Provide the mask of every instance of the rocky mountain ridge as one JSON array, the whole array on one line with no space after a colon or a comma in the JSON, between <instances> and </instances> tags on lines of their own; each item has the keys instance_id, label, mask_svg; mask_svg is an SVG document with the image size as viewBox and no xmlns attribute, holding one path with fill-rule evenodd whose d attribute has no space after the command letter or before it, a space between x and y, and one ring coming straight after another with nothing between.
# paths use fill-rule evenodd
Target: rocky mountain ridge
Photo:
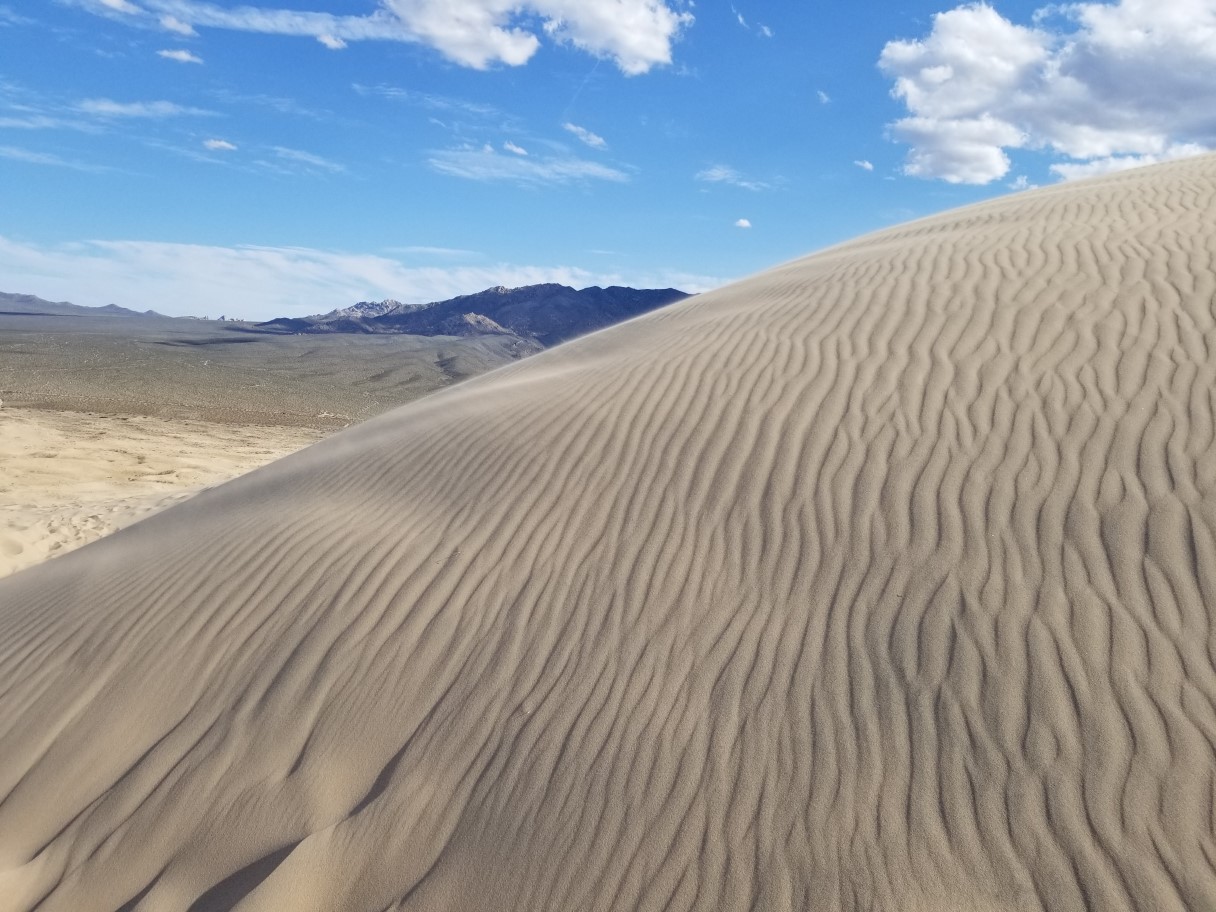
<instances>
[{"instance_id":1,"label":"rocky mountain ridge","mask_svg":"<svg viewBox=\"0 0 1216 912\"><path fill-rule=\"evenodd\" d=\"M548 347L689 297L687 293L674 289L636 289L622 286L575 288L553 283L511 288L496 286L477 293L422 305L409 305L393 300L360 303L321 315L298 318L281 318L257 324L258 331L285 334L357 333L467 336L493 334L513 335Z\"/></svg>"}]
</instances>

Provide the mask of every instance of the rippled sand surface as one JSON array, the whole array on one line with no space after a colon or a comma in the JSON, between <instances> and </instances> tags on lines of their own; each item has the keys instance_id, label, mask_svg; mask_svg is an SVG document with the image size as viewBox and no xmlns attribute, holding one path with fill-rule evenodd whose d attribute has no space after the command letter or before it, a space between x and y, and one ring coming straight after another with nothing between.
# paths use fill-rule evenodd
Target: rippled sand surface
<instances>
[{"instance_id":1,"label":"rippled sand surface","mask_svg":"<svg viewBox=\"0 0 1216 912\"><path fill-rule=\"evenodd\" d=\"M1216 908L1216 637L1216 156L1008 197L865 237L499 370L366 422L66 556L0 581L0 909L7 910L740 910L1191 910Z\"/></svg>"}]
</instances>

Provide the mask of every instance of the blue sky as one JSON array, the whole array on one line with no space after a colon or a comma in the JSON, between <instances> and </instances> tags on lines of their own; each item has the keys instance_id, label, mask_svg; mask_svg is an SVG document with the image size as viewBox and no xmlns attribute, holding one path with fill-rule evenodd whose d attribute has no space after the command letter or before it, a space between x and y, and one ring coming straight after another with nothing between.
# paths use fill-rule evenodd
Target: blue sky
<instances>
[{"instance_id":1,"label":"blue sky","mask_svg":"<svg viewBox=\"0 0 1216 912\"><path fill-rule=\"evenodd\" d=\"M363 299L433 300L502 283L628 284L704 290L875 228L1020 189L1216 148L1216 0L1121 0L1052 7L1026 2L858 4L628 0L273 0L252 5L176 0L0 0L0 289L89 304L256 318L324 311Z\"/></svg>"}]
</instances>

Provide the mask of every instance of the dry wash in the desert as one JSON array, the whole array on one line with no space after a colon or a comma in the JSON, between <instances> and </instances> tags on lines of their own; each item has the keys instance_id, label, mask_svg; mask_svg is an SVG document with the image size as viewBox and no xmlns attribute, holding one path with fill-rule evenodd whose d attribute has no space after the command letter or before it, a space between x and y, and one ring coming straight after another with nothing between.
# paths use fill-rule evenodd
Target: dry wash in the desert
<instances>
[{"instance_id":1,"label":"dry wash in the desert","mask_svg":"<svg viewBox=\"0 0 1216 912\"><path fill-rule=\"evenodd\" d=\"M379 417L63 558L0 582L0 909L47 912L214 910L919 910L1194 910L1216 908L1216 438L1216 156L1027 193L875 234L545 353Z\"/></svg>"}]
</instances>

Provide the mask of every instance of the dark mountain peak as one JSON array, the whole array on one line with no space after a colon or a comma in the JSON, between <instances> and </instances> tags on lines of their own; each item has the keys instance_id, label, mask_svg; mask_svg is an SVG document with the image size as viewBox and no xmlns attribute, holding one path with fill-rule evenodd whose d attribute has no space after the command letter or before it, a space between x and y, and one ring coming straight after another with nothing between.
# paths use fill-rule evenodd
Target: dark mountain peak
<instances>
[{"instance_id":1,"label":"dark mountain peak","mask_svg":"<svg viewBox=\"0 0 1216 912\"><path fill-rule=\"evenodd\" d=\"M281 318L258 325L263 331L297 333L395 333L433 336L438 335L513 334L525 340L550 346L688 297L687 293L674 289L637 289L619 286L577 289L554 282L513 288L498 285L479 292L419 306L404 305L390 299L382 302L363 302L322 315L304 318Z\"/></svg>"},{"instance_id":2,"label":"dark mountain peak","mask_svg":"<svg viewBox=\"0 0 1216 912\"><path fill-rule=\"evenodd\" d=\"M330 322L345 319L358 319L382 316L389 313L400 312L417 309L417 305L407 305L394 299L389 298L381 301L361 301L347 307L333 310L325 314L309 316L301 319Z\"/></svg>"}]
</instances>

